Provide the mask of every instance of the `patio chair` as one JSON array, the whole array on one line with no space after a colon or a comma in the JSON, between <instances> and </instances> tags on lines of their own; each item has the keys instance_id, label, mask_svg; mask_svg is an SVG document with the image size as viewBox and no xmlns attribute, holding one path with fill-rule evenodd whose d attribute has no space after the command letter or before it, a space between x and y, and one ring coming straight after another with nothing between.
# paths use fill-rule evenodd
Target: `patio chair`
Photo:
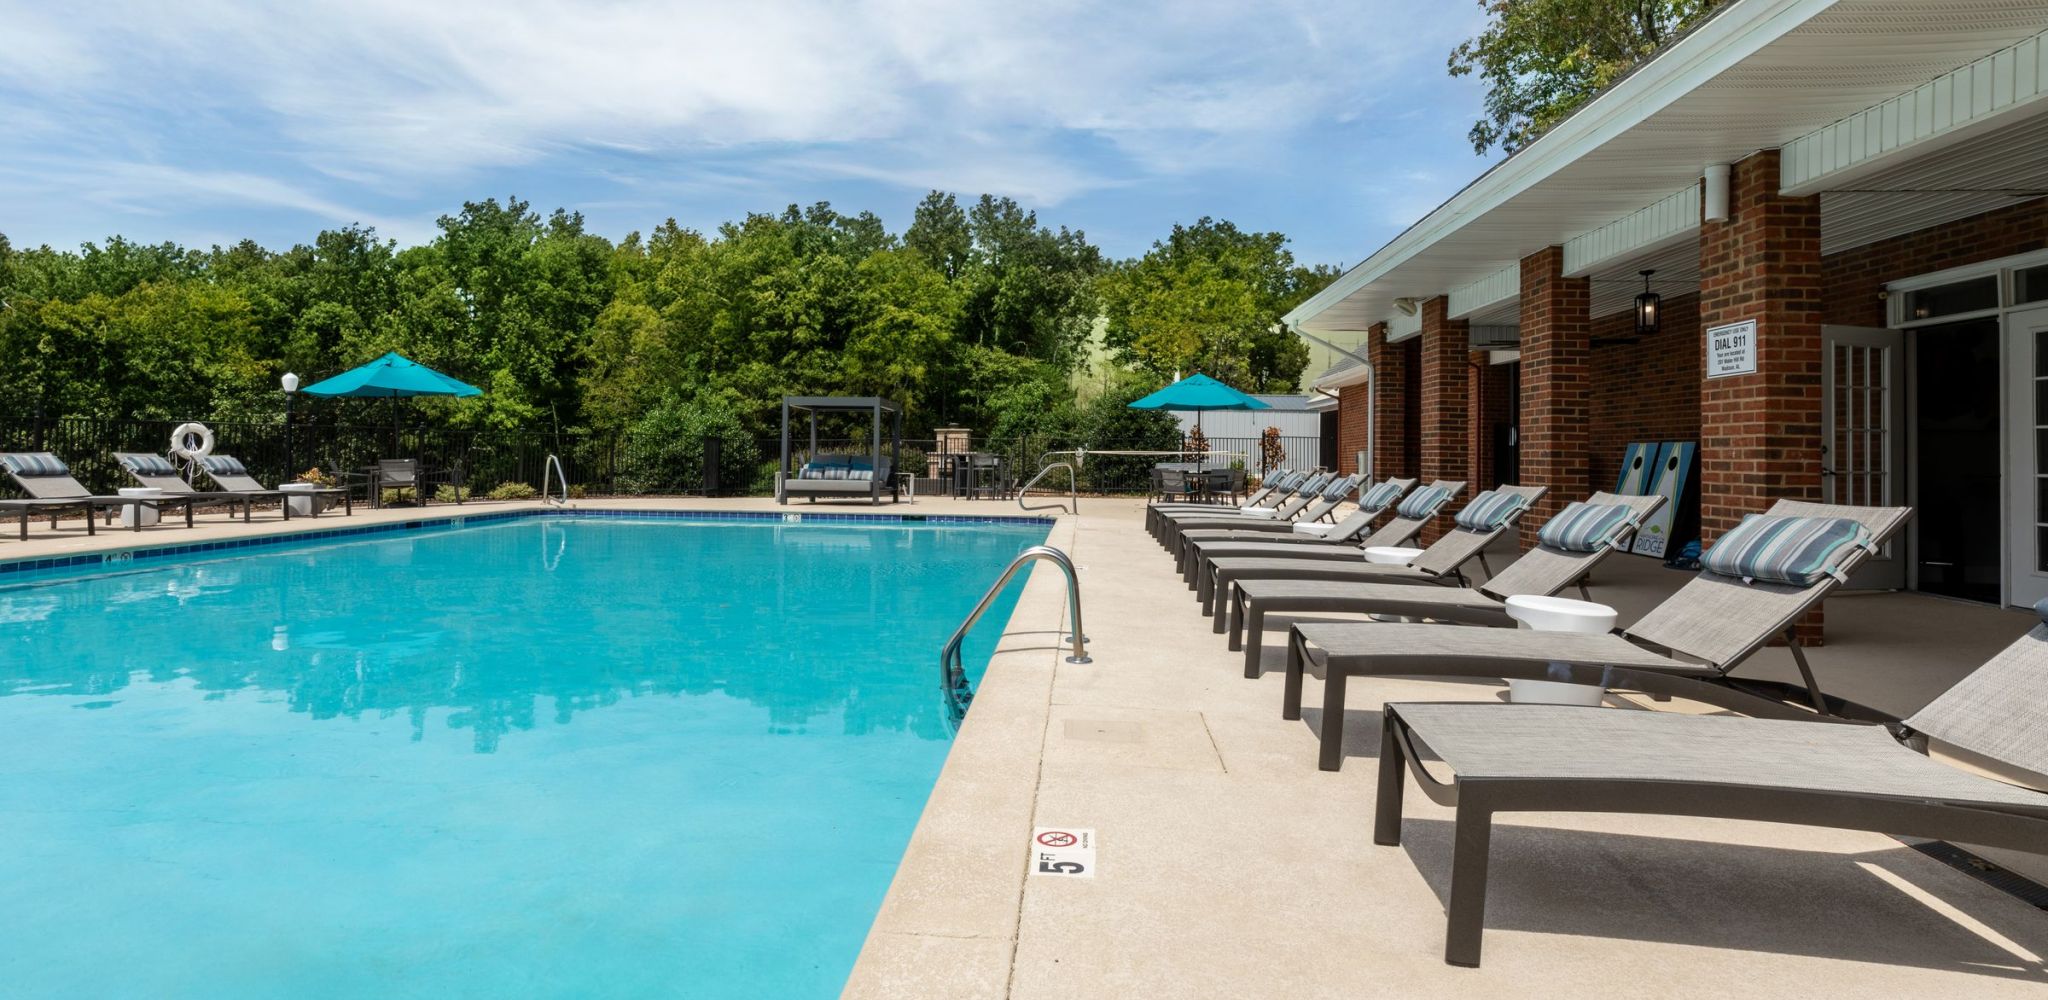
<instances>
[{"instance_id":1,"label":"patio chair","mask_svg":"<svg viewBox=\"0 0 2048 1000\"><path fill-rule=\"evenodd\" d=\"M1336 771L1341 765L1347 679L1355 675L1443 676L1549 680L1676 695L1757 716L1810 719L1813 714L1877 717L1866 709L1823 695L1796 637L1794 626L1906 522L1911 508L1841 506L1782 499L1761 519L1754 515L1727 534L1702 556L1706 569L1631 626L1602 635L1388 623L1303 623L1289 629L1282 718L1300 719L1303 674L1310 663L1322 666L1324 679L1319 768ZM1787 641L1805 687L1729 677L1732 671L1779 634ZM1813 543L1775 554L1768 550L1773 535L1786 530L1816 533Z\"/></svg>"},{"instance_id":2,"label":"patio chair","mask_svg":"<svg viewBox=\"0 0 2048 1000\"><path fill-rule=\"evenodd\" d=\"M1318 490L1311 492L1305 489L1278 507L1248 507L1237 513L1224 512L1206 513L1183 512L1168 515L1163 525L1164 542L1170 550L1178 553L1183 532L1199 525L1203 528L1225 528L1244 524L1273 526L1276 530L1290 530L1293 523L1315 523L1329 516L1348 499L1361 482L1359 476L1344 476L1329 480Z\"/></svg>"},{"instance_id":3,"label":"patio chair","mask_svg":"<svg viewBox=\"0 0 2048 1000\"><path fill-rule=\"evenodd\" d=\"M1403 703L1385 705L1373 842L1389 847L1400 844L1405 765L1429 799L1455 809L1445 960L1452 965L1479 966L1493 816L1501 812L1604 812L1744 819L1964 842L2038 854L2048 839L2048 794L1947 765L1925 755L1929 738L2016 771L2048 775L2048 686L2048 625L2038 625L1901 724L1881 725L1534 705ZM1423 746L1454 773L1442 781L1423 765ZM2048 621L2048 600L2035 609Z\"/></svg>"},{"instance_id":4,"label":"patio chair","mask_svg":"<svg viewBox=\"0 0 2048 1000\"><path fill-rule=\"evenodd\" d=\"M345 515L352 515L352 492L345 488L333 487L293 490L266 488L251 476L242 462L232 456L221 454L212 454L199 459L198 466L215 484L227 490L254 495L273 495L283 498L286 519L290 518L290 498L297 496L310 496L314 500L309 504L310 516L317 516L324 502L339 496L344 506Z\"/></svg>"},{"instance_id":5,"label":"patio chair","mask_svg":"<svg viewBox=\"0 0 2048 1000\"><path fill-rule=\"evenodd\" d=\"M1227 514L1240 512L1246 507L1282 502L1312 480L1313 474L1309 472L1289 472L1278 470L1267 477L1265 485L1246 499L1244 505L1236 505L1187 501L1151 504L1146 509L1146 529L1157 537L1166 514L1185 511L1197 511ZM1170 482L1173 475L1178 471L1181 488L1185 492L1188 473L1184 470L1162 469L1162 482Z\"/></svg>"},{"instance_id":6,"label":"patio chair","mask_svg":"<svg viewBox=\"0 0 2048 1000\"><path fill-rule=\"evenodd\" d=\"M1269 521L1276 519L1282 510L1297 512L1314 501L1323 490L1332 485L1336 478L1333 473L1315 473L1295 485L1278 499L1267 499L1266 506L1249 504L1235 508L1225 506L1197 505L1182 507L1178 505L1155 505L1148 509L1149 527L1162 545L1170 547L1172 538L1185 521L1190 523L1221 518L1230 521L1252 517Z\"/></svg>"},{"instance_id":7,"label":"patio chair","mask_svg":"<svg viewBox=\"0 0 2048 1000\"><path fill-rule=\"evenodd\" d=\"M433 472L424 471L417 459L378 459L366 476L373 506L382 507L384 491L389 490L399 493L410 490L416 503L424 507L428 502L427 487L445 482L455 482L453 474L447 471ZM456 502L461 503L460 484L456 483L458 489Z\"/></svg>"},{"instance_id":8,"label":"patio chair","mask_svg":"<svg viewBox=\"0 0 2048 1000\"><path fill-rule=\"evenodd\" d=\"M1289 546L1246 556L1232 555L1232 550L1261 543L1235 542L1210 546L1210 554L1192 563L1186 579L1207 613L1216 615L1216 632L1223 632L1222 603L1215 598L1235 580L1269 578L1305 578L1374 581L1406 575L1421 580L1442 576L1464 581L1463 565L1476 558L1490 577L1491 569L1485 562L1485 548L1514 525L1547 488L1506 486L1477 495L1456 516L1455 526L1406 564L1369 563L1363 548L1398 547L1412 539L1429 518L1437 515L1462 483L1442 482L1411 494L1397 510L1397 518L1365 540L1358 550L1330 551Z\"/></svg>"},{"instance_id":9,"label":"patio chair","mask_svg":"<svg viewBox=\"0 0 2048 1000\"><path fill-rule=\"evenodd\" d=\"M1513 627L1516 623L1506 615L1505 598L1520 595L1553 595L1576 583L1581 597L1590 600L1585 581L1594 568L1632 537L1642 522L1667 501L1661 494L1627 495L1596 493L1586 501L1569 504L1545 524L1536 545L1477 588L1448 588L1435 583L1358 583L1346 581L1286 579L1243 580L1232 583L1225 601L1230 650L1245 650L1245 677L1260 677L1261 637L1271 614L1351 613L1392 616L1456 624Z\"/></svg>"},{"instance_id":10,"label":"patio chair","mask_svg":"<svg viewBox=\"0 0 2048 1000\"><path fill-rule=\"evenodd\" d=\"M1187 529L1179 532L1176 571L1185 573L1188 560L1205 545L1234 541L1266 542L1278 545L1301 545L1313 550L1344 551L1355 544L1380 516L1389 511L1416 482L1412 479L1390 479L1362 492L1353 512L1337 522L1328 524L1298 521L1290 522L1251 520L1227 527Z\"/></svg>"},{"instance_id":11,"label":"patio chair","mask_svg":"<svg viewBox=\"0 0 2048 1000\"><path fill-rule=\"evenodd\" d=\"M193 501L180 497L142 498L94 495L71 474L69 467L52 453L44 452L0 453L0 465L17 486L29 495L28 499L11 501L8 506L19 513L22 539L26 541L28 518L33 513L50 514L53 529L60 514L69 511L84 511L88 535L95 534L94 515L103 511L109 514L116 508L183 508L187 528L193 525ZM140 531L143 522L138 512L131 530Z\"/></svg>"},{"instance_id":12,"label":"patio chair","mask_svg":"<svg viewBox=\"0 0 2048 1000\"><path fill-rule=\"evenodd\" d=\"M253 499L259 497L270 498L272 490L204 492L196 490L178 471L175 465L160 455L152 453L130 453L116 452L112 455L130 477L143 487L159 489L169 495L187 498L196 503L218 503L233 507L239 504L245 524L251 520ZM283 516L289 518L288 506Z\"/></svg>"}]
</instances>

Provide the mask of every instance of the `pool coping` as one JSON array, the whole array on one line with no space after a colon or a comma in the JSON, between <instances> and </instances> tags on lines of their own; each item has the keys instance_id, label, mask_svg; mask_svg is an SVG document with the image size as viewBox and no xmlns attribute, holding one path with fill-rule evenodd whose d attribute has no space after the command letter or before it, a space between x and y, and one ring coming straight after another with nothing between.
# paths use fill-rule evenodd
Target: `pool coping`
<instances>
[{"instance_id":1,"label":"pool coping","mask_svg":"<svg viewBox=\"0 0 2048 1000\"><path fill-rule=\"evenodd\" d=\"M465 511L422 512L420 516L333 528L304 528L284 522L265 522L257 532L205 542L162 542L155 539L65 555L0 558L0 582L15 574L105 564L129 565L135 562L223 552L241 549L272 548L388 533L441 531L503 521L534 519L635 519L750 522L786 524L874 523L897 524L1009 524L1052 527L1056 519L1041 516L947 514L794 512L690 508L576 507L531 506L473 514Z\"/></svg>"}]
</instances>

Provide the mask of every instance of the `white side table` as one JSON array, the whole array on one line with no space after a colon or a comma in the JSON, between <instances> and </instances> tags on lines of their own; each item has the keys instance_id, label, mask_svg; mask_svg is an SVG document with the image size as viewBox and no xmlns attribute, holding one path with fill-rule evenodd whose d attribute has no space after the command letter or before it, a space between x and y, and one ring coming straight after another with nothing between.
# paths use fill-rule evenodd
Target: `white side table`
<instances>
[{"instance_id":1,"label":"white side table","mask_svg":"<svg viewBox=\"0 0 2048 1000\"><path fill-rule=\"evenodd\" d=\"M121 507L120 514L120 525L125 528L147 527L158 524L160 520L160 510L154 505L128 504ZM148 499L162 499L165 495L164 489L151 487L119 488L118 493L121 497Z\"/></svg>"},{"instance_id":2,"label":"white side table","mask_svg":"<svg viewBox=\"0 0 2048 1000\"><path fill-rule=\"evenodd\" d=\"M1506 599L1506 614L1518 622L1518 628L1540 631L1582 634L1606 634L1615 626L1618 615L1612 607L1592 602L1549 596L1517 595ZM1606 690L1599 686L1544 680L1510 679L1510 701L1526 703L1598 706Z\"/></svg>"},{"instance_id":3,"label":"white side table","mask_svg":"<svg viewBox=\"0 0 2048 1000\"><path fill-rule=\"evenodd\" d=\"M1406 565L1421 555L1425 550L1418 548L1382 546L1364 548L1364 558L1369 563L1377 564Z\"/></svg>"},{"instance_id":4,"label":"white side table","mask_svg":"<svg viewBox=\"0 0 2048 1000\"><path fill-rule=\"evenodd\" d=\"M315 493L320 487L314 483L283 483L277 488L282 492L293 494L304 494L286 497L285 502L289 504L293 515L311 517L317 513L316 507L320 499Z\"/></svg>"}]
</instances>

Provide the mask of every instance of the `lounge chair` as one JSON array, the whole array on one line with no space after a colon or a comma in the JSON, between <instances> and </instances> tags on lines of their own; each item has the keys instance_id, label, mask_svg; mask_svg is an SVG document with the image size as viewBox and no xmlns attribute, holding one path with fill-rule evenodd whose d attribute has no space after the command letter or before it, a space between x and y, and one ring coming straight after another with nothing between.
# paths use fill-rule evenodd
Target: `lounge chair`
<instances>
[{"instance_id":1,"label":"lounge chair","mask_svg":"<svg viewBox=\"0 0 2048 1000\"><path fill-rule=\"evenodd\" d=\"M1928 738L2016 770L2048 775L2048 686L2048 625L2038 625L1913 716L1890 726L1538 705L1458 704L1390 704L1385 706L1373 842L1390 847L1400 844L1404 763L1429 799L1455 809L1445 960L1457 966L1479 966L1493 815L1500 812L1603 812L1734 818L1958 841L2038 854L2048 841L2048 794L1949 766L1925 756ZM1442 781L1422 766L1422 745L1449 767L1455 777ZM2048 600L2035 609L2048 621Z\"/></svg>"},{"instance_id":2,"label":"lounge chair","mask_svg":"<svg viewBox=\"0 0 2048 1000\"><path fill-rule=\"evenodd\" d=\"M1440 576L1464 581L1463 567L1475 557L1490 576L1491 568L1485 564L1485 548L1512 527L1546 489L1541 487L1504 486L1475 496L1456 516L1456 525L1405 565L1369 562L1363 548L1400 547L1449 501L1446 494L1431 496L1432 490L1419 490L1401 504L1400 516L1369 538L1359 551L1342 552L1306 551L1290 546L1247 556L1230 555L1230 550L1259 546L1256 542L1233 542L1209 547L1213 553L1193 564L1188 580L1206 614L1215 614L1217 633L1223 632L1223 603L1216 598L1235 580L1270 578L1299 578L1380 581L1406 576L1420 583ZM1464 484L1444 483L1443 489Z\"/></svg>"},{"instance_id":3,"label":"lounge chair","mask_svg":"<svg viewBox=\"0 0 2048 1000\"><path fill-rule=\"evenodd\" d=\"M1303 674L1310 662L1323 667L1324 689L1319 768L1340 769L1347 679L1356 675L1528 678L1677 695L1766 718L1810 718L1812 713L1859 716L1867 711L1822 694L1796 637L1793 626L1906 522L1911 508L1843 506L1784 500L1771 507L1769 519L1732 530L1702 557L1707 568L1628 628L1601 635L1392 623L1305 623L1290 627L1283 694L1283 719L1300 719ZM1862 530L1825 553L1819 563L1747 578L1716 569L1742 563L1758 533L1787 525L1798 528L1828 527L1846 519ZM1730 672L1777 635L1786 637L1805 688L1728 677ZM1794 698L1809 702L1811 709L1792 706Z\"/></svg>"},{"instance_id":4,"label":"lounge chair","mask_svg":"<svg viewBox=\"0 0 2048 1000\"><path fill-rule=\"evenodd\" d=\"M231 507L239 504L244 523L251 520L253 501L257 497L269 498L274 492L266 490L211 492L198 491L178 473L176 466L162 456L152 453L130 453L114 452L113 456L126 472L141 486L163 490L168 495L190 499L194 503L222 504ZM289 519L289 510L287 506L283 515Z\"/></svg>"},{"instance_id":5,"label":"lounge chair","mask_svg":"<svg viewBox=\"0 0 2048 1000\"><path fill-rule=\"evenodd\" d=\"M1177 502L1148 504L1146 508L1146 529L1156 537L1161 536L1161 527L1170 515L1190 512L1229 515L1262 505L1271 506L1283 502L1305 488L1320 488L1328 474L1303 471L1277 474L1277 478L1270 477L1267 485L1250 496L1243 505L1223 504L1203 502Z\"/></svg>"},{"instance_id":6,"label":"lounge chair","mask_svg":"<svg viewBox=\"0 0 2048 1000\"><path fill-rule=\"evenodd\" d=\"M1595 493L1588 501L1571 503L1546 523L1537 544L1476 588L1449 588L1437 583L1364 583L1325 580L1267 579L1237 581L1228 589L1226 615L1230 649L1246 651L1245 676L1260 677L1261 637L1270 616L1342 612L1422 619L1453 624L1513 627L1516 623L1506 615L1505 598L1520 595L1550 596L1576 583L1582 598L1591 599L1584 582L1593 569L1635 533L1640 524L1666 501L1662 494L1630 495Z\"/></svg>"},{"instance_id":7,"label":"lounge chair","mask_svg":"<svg viewBox=\"0 0 2048 1000\"><path fill-rule=\"evenodd\" d=\"M881 456L878 469L868 456L838 454L813 456L798 469L795 475L784 479L780 485L780 500L786 503L789 498L802 496L815 503L819 497L848 500L866 498L872 504L878 504L882 495L888 494L894 503L897 497L890 456ZM974 490L970 471L969 494Z\"/></svg>"},{"instance_id":8,"label":"lounge chair","mask_svg":"<svg viewBox=\"0 0 2048 1000\"><path fill-rule=\"evenodd\" d=\"M1356 475L1331 478L1313 491L1305 488L1289 500L1276 507L1249 507L1238 513L1220 512L1180 512L1167 514L1162 526L1161 541L1171 551L1178 551L1180 535L1187 530L1239 527L1247 525L1291 525L1295 523L1313 523L1331 515L1358 487L1359 479Z\"/></svg>"},{"instance_id":9,"label":"lounge chair","mask_svg":"<svg viewBox=\"0 0 2048 1000\"><path fill-rule=\"evenodd\" d=\"M1302 521L1286 522L1250 520L1227 527L1185 529L1177 535L1176 570L1185 573L1187 559L1205 545L1235 541L1258 541L1339 551L1346 546L1354 547L1378 518L1393 508L1415 483L1414 479L1390 479L1361 492L1356 509L1340 520L1328 524Z\"/></svg>"},{"instance_id":10,"label":"lounge chair","mask_svg":"<svg viewBox=\"0 0 2048 1000\"><path fill-rule=\"evenodd\" d=\"M257 496L276 496L281 498L286 520L290 518L290 499L295 496L310 496L316 499L310 504L311 516L317 516L321 509L323 501L338 497L343 502L345 515L352 515L352 493L348 489L337 487L321 487L310 489L290 490L266 488L251 476L242 462L230 455L213 454L199 458L198 466L215 484L226 490Z\"/></svg>"},{"instance_id":11,"label":"lounge chair","mask_svg":"<svg viewBox=\"0 0 2048 1000\"><path fill-rule=\"evenodd\" d=\"M30 498L11 502L7 505L20 514L21 536L26 541L28 520L31 513L50 514L53 528L60 513L83 510L89 535L96 534L93 517L103 511L109 514L115 509L124 507L162 509L183 507L187 528L193 524L193 501L179 497L143 498L95 495L73 477L67 465L53 454L46 452L0 453L0 467ZM137 515L131 529L140 531L143 519Z\"/></svg>"}]
</instances>

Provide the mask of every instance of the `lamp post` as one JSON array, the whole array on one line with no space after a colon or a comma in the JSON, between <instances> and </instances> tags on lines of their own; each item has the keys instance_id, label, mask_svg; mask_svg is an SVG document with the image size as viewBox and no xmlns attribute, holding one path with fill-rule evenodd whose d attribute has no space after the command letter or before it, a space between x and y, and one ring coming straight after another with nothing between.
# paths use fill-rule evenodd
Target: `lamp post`
<instances>
[{"instance_id":1,"label":"lamp post","mask_svg":"<svg viewBox=\"0 0 2048 1000\"><path fill-rule=\"evenodd\" d=\"M286 396L284 415L284 452L286 481L297 474L292 452L292 413L293 405L300 382L299 376L289 371L281 377L281 386Z\"/></svg>"}]
</instances>

